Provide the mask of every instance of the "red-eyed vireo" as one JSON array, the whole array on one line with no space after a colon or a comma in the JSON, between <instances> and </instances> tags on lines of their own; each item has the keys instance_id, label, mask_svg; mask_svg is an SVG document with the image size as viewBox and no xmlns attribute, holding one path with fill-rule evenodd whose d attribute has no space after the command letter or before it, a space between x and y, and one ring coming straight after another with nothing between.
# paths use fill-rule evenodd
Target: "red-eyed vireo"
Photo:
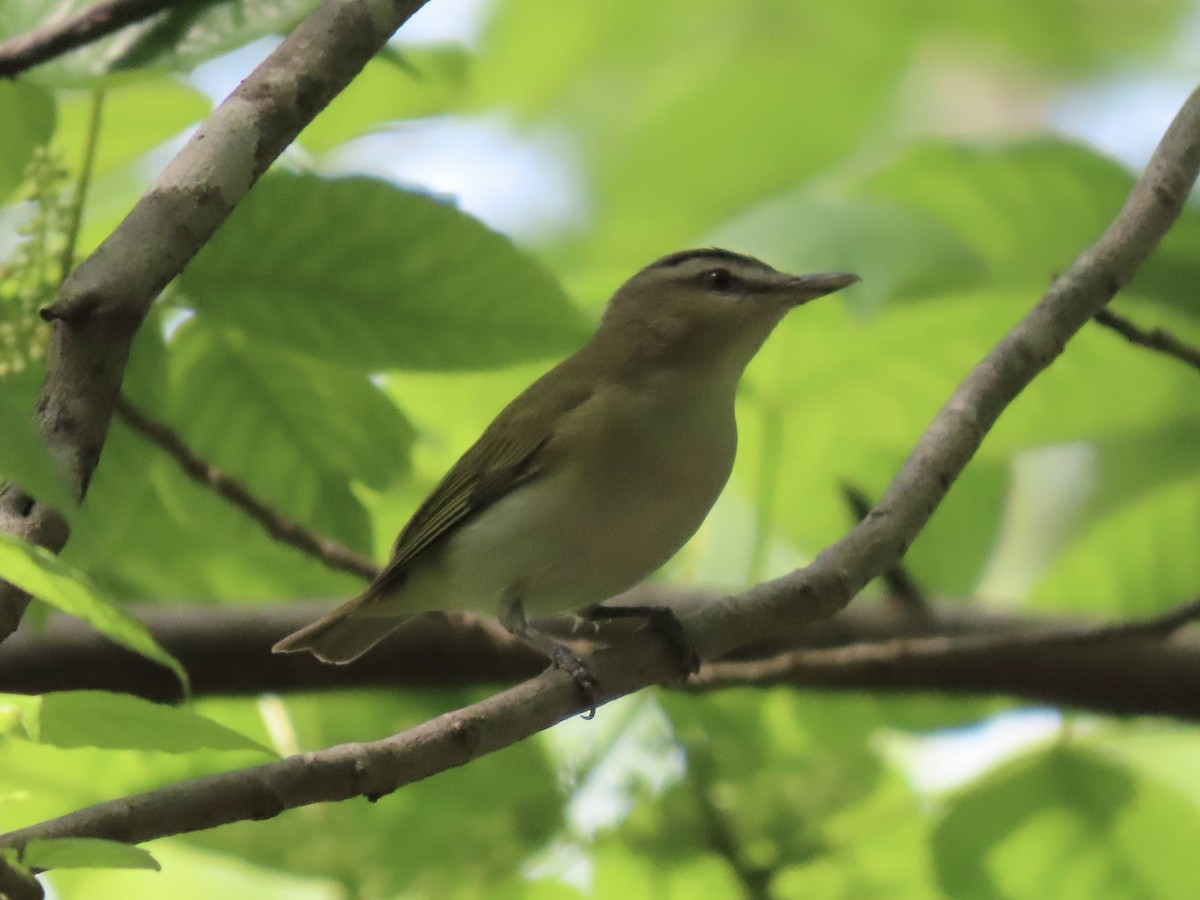
<instances>
[{"instance_id":1,"label":"red-eyed vireo","mask_svg":"<svg viewBox=\"0 0 1200 900\"><path fill-rule=\"evenodd\" d=\"M638 272L615 292L593 337L578 351L533 383L501 412L416 511L396 541L389 564L363 592L318 621L281 640L272 650L278 653L308 650L324 662L348 664L419 611L465 610L495 613L509 630L545 652L590 692L587 667L565 648L529 626L525 617L582 610L628 589L663 565L696 532L730 475L736 449L735 392L743 370L785 314L800 305L859 281L856 275L838 273L791 276L749 257L714 248L668 255Z\"/></svg>"}]
</instances>

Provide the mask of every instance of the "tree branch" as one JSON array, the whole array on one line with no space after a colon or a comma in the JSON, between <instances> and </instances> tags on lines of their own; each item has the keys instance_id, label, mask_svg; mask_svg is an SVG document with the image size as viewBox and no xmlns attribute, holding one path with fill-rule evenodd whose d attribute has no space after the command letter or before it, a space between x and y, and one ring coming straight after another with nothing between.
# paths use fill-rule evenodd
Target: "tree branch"
<instances>
[{"instance_id":1,"label":"tree branch","mask_svg":"<svg viewBox=\"0 0 1200 900\"><path fill-rule=\"evenodd\" d=\"M1164 329L1158 328L1147 330L1141 328L1128 319L1107 309L1102 309L1095 314L1094 318L1096 322L1118 333L1132 343L1170 356L1200 371L1200 349L1183 342Z\"/></svg>"},{"instance_id":2,"label":"tree branch","mask_svg":"<svg viewBox=\"0 0 1200 900\"><path fill-rule=\"evenodd\" d=\"M315 557L330 566L370 580L377 574L378 568L371 559L359 554L331 538L316 533L280 513L255 495L237 479L209 463L193 451L173 429L138 409L123 396L118 396L115 412L127 425L170 455L190 478L214 491L261 525L269 536Z\"/></svg>"},{"instance_id":3,"label":"tree branch","mask_svg":"<svg viewBox=\"0 0 1200 900\"><path fill-rule=\"evenodd\" d=\"M897 562L931 515L1003 410L1134 273L1176 218L1200 167L1200 90L1186 100L1113 224L1052 286L1035 308L972 370L933 421L875 509L844 538L827 548L806 568L755 587L738 596L708 603L684 622L702 658L715 659L742 645L767 638L783 626L809 622L841 610L861 587ZM513 744L591 706L565 672L551 670L499 694L378 742L348 744L242 770L190 781L101 804L0 837L0 846L21 846L34 837L91 836L134 842L250 819L268 818L295 807L359 796L375 797ZM678 676L675 653L659 636L645 629L618 646L599 651L590 658L600 703ZM68 303L66 309L101 306L104 300Z\"/></svg>"},{"instance_id":4,"label":"tree branch","mask_svg":"<svg viewBox=\"0 0 1200 900\"><path fill-rule=\"evenodd\" d=\"M908 571L902 560L898 560L895 565L884 572L880 577L887 590L886 599L908 614L918 618L929 616L928 604L923 591ZM871 512L872 504L865 492L849 482L841 484L841 492L857 522L861 522Z\"/></svg>"},{"instance_id":5,"label":"tree branch","mask_svg":"<svg viewBox=\"0 0 1200 900\"><path fill-rule=\"evenodd\" d=\"M326 0L241 83L196 132L116 230L64 282L55 301L42 314L53 323L46 377L37 406L38 421L50 450L79 499L83 497L105 442L132 340L158 293L204 245L250 187L307 123L353 78L404 21L423 5L424 0ZM16 490L0 491L0 529L57 552L64 544L70 532L60 515ZM26 594L0 581L0 641L16 629L28 601Z\"/></svg>"},{"instance_id":6,"label":"tree branch","mask_svg":"<svg viewBox=\"0 0 1200 900\"><path fill-rule=\"evenodd\" d=\"M875 509L843 539L825 550L805 569L754 587L740 596L710 603L684 620L702 657L712 659L794 625L834 614L871 579L897 563L1008 403L1061 352L1069 338L1130 278L1179 213L1200 165L1200 91L1189 96L1114 223L1054 284L1038 305L974 368L935 419ZM381 741L345 745L236 772L183 783L97 806L5 836L0 846L18 846L35 836L90 835L134 842L250 818L266 818L297 806L364 795L374 797L513 743L579 712L586 705L568 675L552 670L486 700ZM652 633L644 631L590 658L602 701L672 678L673 657Z\"/></svg>"},{"instance_id":7,"label":"tree branch","mask_svg":"<svg viewBox=\"0 0 1200 900\"><path fill-rule=\"evenodd\" d=\"M1200 683L1200 637L1191 633L1171 636L1172 630L1198 613L1196 602L1150 619L1110 622L1030 617L979 610L960 600L928 608L925 619L915 620L893 606L850 607L828 620L812 623L705 665L687 684L688 691L772 684L820 689L986 694L1123 715L1164 715L1200 720L1200 695L1190 686ZM301 655L273 656L267 650L277 640L329 611L328 602L306 602L254 607L146 606L131 610L188 671L194 695L255 695L363 688L423 689L506 684L537 675L545 659L488 619L466 616L424 616L389 637L377 651L348 667L328 667ZM179 681L163 668L111 642L76 619L55 614L41 634L25 631L13 637L0 653L0 687L9 692L37 694L57 690L103 689L170 702L181 701ZM683 617L714 599L711 594L645 585L616 599L620 605L667 605ZM623 623L604 629L604 642L626 640L635 626ZM563 621L543 623L548 632Z\"/></svg>"},{"instance_id":8,"label":"tree branch","mask_svg":"<svg viewBox=\"0 0 1200 900\"><path fill-rule=\"evenodd\" d=\"M129 25L147 18L171 6L171 0L107 0L71 17L51 22L32 32L0 43L0 77L11 78L35 66L106 36Z\"/></svg>"}]
</instances>

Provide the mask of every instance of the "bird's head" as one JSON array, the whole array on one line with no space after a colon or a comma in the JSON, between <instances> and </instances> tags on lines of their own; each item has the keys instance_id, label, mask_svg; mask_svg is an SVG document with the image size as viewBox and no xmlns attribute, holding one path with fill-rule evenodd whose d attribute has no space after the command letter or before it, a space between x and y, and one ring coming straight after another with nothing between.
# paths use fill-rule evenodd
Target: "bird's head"
<instances>
[{"instance_id":1,"label":"bird's head","mask_svg":"<svg viewBox=\"0 0 1200 900\"><path fill-rule=\"evenodd\" d=\"M620 340L665 363L728 365L740 372L787 312L809 301L842 289L860 280L855 274L829 273L795 276L780 272L758 259L715 248L679 252L662 258L640 270L620 287L609 303L601 327L608 340Z\"/></svg>"}]
</instances>

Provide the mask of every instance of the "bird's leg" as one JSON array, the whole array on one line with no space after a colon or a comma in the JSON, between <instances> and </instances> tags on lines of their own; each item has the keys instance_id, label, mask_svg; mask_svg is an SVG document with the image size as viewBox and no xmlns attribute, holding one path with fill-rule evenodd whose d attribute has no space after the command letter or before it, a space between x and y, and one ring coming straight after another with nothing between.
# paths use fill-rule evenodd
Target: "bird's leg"
<instances>
[{"instance_id":1,"label":"bird's leg","mask_svg":"<svg viewBox=\"0 0 1200 900\"><path fill-rule=\"evenodd\" d=\"M649 605L641 606L616 606L594 605L580 612L581 617L594 621L636 617L645 619L649 625L655 628L677 651L685 667L686 674L694 673L700 668L701 660L694 644L675 612L670 607Z\"/></svg>"},{"instance_id":2,"label":"bird's leg","mask_svg":"<svg viewBox=\"0 0 1200 900\"><path fill-rule=\"evenodd\" d=\"M553 665L567 672L575 681L590 707L582 718L593 718L597 704L598 686L594 676L586 662L578 655L529 624L521 601L518 597L507 595L501 605L500 621L509 632L525 641L549 657Z\"/></svg>"}]
</instances>

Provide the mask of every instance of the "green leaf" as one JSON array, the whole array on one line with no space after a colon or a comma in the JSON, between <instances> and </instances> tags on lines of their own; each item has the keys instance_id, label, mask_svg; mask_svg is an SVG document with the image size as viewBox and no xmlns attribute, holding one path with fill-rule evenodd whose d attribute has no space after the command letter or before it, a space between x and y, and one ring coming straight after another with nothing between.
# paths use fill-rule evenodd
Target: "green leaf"
<instances>
[{"instance_id":1,"label":"green leaf","mask_svg":"<svg viewBox=\"0 0 1200 900\"><path fill-rule=\"evenodd\" d=\"M1135 178L1116 162L1088 148L1056 138L1041 138L996 147L947 142L928 142L909 149L850 187L851 193L902 204L941 223L987 261L989 283L1043 289L1101 234L1122 206ZM1200 264L1193 250L1200 240L1200 210L1189 206L1150 261L1143 267L1128 290L1164 301L1195 315L1194 295L1187 286L1200 280Z\"/></svg>"},{"instance_id":2,"label":"green leaf","mask_svg":"<svg viewBox=\"0 0 1200 900\"><path fill-rule=\"evenodd\" d=\"M230 469L269 497L282 499L297 492L295 480L299 470L336 473L346 481L360 481L378 490L386 487L407 470L413 430L398 408L366 375L268 345L253 343L245 334L192 321L181 327L169 347L176 374L174 404L190 445L202 455Z\"/></svg>"},{"instance_id":3,"label":"green leaf","mask_svg":"<svg viewBox=\"0 0 1200 900\"><path fill-rule=\"evenodd\" d=\"M562 353L577 346L588 333L582 317L573 309L552 277L504 238L445 203L368 178L323 179L311 176L276 173L263 179L181 276L179 285L203 317L238 327L254 340L268 341L358 370L478 368Z\"/></svg>"},{"instance_id":4,"label":"green leaf","mask_svg":"<svg viewBox=\"0 0 1200 900\"><path fill-rule=\"evenodd\" d=\"M0 577L60 611L79 618L123 646L171 669L186 689L188 680L182 665L159 645L143 625L102 597L83 575L49 552L8 535L0 534Z\"/></svg>"},{"instance_id":5,"label":"green leaf","mask_svg":"<svg viewBox=\"0 0 1200 900\"><path fill-rule=\"evenodd\" d=\"M141 869L160 870L161 866L148 851L136 846L98 838L60 838L56 839L34 839L25 845L22 855L22 863L33 868L46 870L70 868Z\"/></svg>"},{"instance_id":6,"label":"green leaf","mask_svg":"<svg viewBox=\"0 0 1200 900\"><path fill-rule=\"evenodd\" d=\"M117 31L112 36L90 43L31 70L25 77L56 86L83 86L113 82L111 75L148 69L186 72L203 62L270 34L284 35L317 6L319 0L276 0L267 4L250 0L181 0L166 6L161 12ZM90 0L57 0L51 17L44 3L0 3L0 38L14 37L32 31L51 19L68 19L96 5Z\"/></svg>"},{"instance_id":7,"label":"green leaf","mask_svg":"<svg viewBox=\"0 0 1200 900\"><path fill-rule=\"evenodd\" d=\"M1200 476L1172 482L1141 492L1136 499L1087 521L1037 583L1029 600L1035 608L1070 609L1093 614L1100 611L1118 611L1131 615L1153 615L1194 597L1200 580L1200 515Z\"/></svg>"},{"instance_id":8,"label":"green leaf","mask_svg":"<svg viewBox=\"0 0 1200 900\"><path fill-rule=\"evenodd\" d=\"M55 118L53 95L42 87L0 78L0 122L4 123L0 131L0 202L6 201L22 180L26 167L32 158L35 148L48 142L54 130Z\"/></svg>"},{"instance_id":9,"label":"green leaf","mask_svg":"<svg viewBox=\"0 0 1200 900\"><path fill-rule=\"evenodd\" d=\"M368 886L382 897L409 895L494 897L490 888L522 867L531 854L551 841L562 826L563 811L556 775L539 740L519 743L428 780L412 784L374 805L363 799L321 806L318 816L278 817L264 822L242 822L188 836L191 843L292 874L331 877L348 886L348 893L368 896ZM483 697L486 692L434 691L410 693L353 691L325 697L294 697L287 700L288 715L301 750L380 738ZM422 840L396 841L396 834L421 834ZM470 802L446 802L447 797L470 798ZM461 893L463 885L477 893Z\"/></svg>"},{"instance_id":10,"label":"green leaf","mask_svg":"<svg viewBox=\"0 0 1200 900\"><path fill-rule=\"evenodd\" d=\"M398 120L431 116L447 111L465 88L469 57L462 47L405 48L403 53L387 48L372 60L341 94L303 130L297 139L298 143L312 152L319 153Z\"/></svg>"},{"instance_id":11,"label":"green leaf","mask_svg":"<svg viewBox=\"0 0 1200 900\"><path fill-rule=\"evenodd\" d=\"M806 306L784 321L749 368L740 402L742 436L734 479L754 490L761 451L761 409L774 408L784 412L782 467L777 487L780 528L802 549L814 552L846 531L846 512L836 486L846 479L877 493L883 489L954 387L1038 299L1036 290L957 292L887 307L866 321L836 297ZM973 466L984 464L1006 466L1014 453L1055 443L1104 438L1171 422L1187 408L1196 378L1193 372L1131 347L1099 327L1089 326L1073 339L1064 354L1013 403L984 442ZM1001 473L997 471L976 484L994 510ZM1188 320L1145 303L1164 326L1183 330ZM980 527L995 528L981 516Z\"/></svg>"},{"instance_id":12,"label":"green leaf","mask_svg":"<svg viewBox=\"0 0 1200 900\"><path fill-rule=\"evenodd\" d=\"M266 747L216 722L179 708L151 702L135 696L101 691L62 691L31 697L0 694L0 708L18 709L22 728L30 740L62 748L95 747L110 749L130 749L177 753L186 753L201 749L233 751L250 750L275 755Z\"/></svg>"},{"instance_id":13,"label":"green leaf","mask_svg":"<svg viewBox=\"0 0 1200 900\"><path fill-rule=\"evenodd\" d=\"M134 160L181 132L188 126L204 118L212 108L208 99L197 90L169 77L158 78L115 85L105 90L93 174L102 175ZM92 105L92 91L65 91L60 94L55 143L64 149L67 163L73 172L80 171Z\"/></svg>"},{"instance_id":14,"label":"green leaf","mask_svg":"<svg viewBox=\"0 0 1200 900\"><path fill-rule=\"evenodd\" d=\"M13 482L34 497L53 506L65 515L72 516L76 506L64 484L35 423L33 412L38 390L43 374L39 367L0 379L0 480Z\"/></svg>"},{"instance_id":15,"label":"green leaf","mask_svg":"<svg viewBox=\"0 0 1200 900\"><path fill-rule=\"evenodd\" d=\"M1189 896L1179 888L1190 879L1196 843L1200 838L1200 819L1195 808L1159 785L1140 779L1127 769L1088 751L1057 747L1036 757L1018 761L954 798L933 833L932 846L939 885L949 897L987 898L1048 896L1063 898Z\"/></svg>"}]
</instances>

